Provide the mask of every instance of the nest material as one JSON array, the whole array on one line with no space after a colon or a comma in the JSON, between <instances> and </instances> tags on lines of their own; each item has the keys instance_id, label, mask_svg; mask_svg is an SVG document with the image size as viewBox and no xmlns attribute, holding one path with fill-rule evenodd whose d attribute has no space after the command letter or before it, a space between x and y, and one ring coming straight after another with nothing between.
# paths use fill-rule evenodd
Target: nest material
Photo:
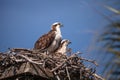
<instances>
[{"instance_id":1,"label":"nest material","mask_svg":"<svg viewBox=\"0 0 120 80\"><path fill-rule=\"evenodd\" d=\"M92 63L96 65L98 64L93 60L88 60L83 58L79 56L79 52L73 54L69 56L64 55L55 53L48 54L44 53L42 53L38 50L19 49L15 48L16 49L10 49L9 52L5 53L1 53L0 56L0 79L5 78L6 76L2 74L7 73L8 73L8 70L14 73L15 74L13 76L17 75L20 71L22 73L23 70L21 71L20 67L24 65L26 63L28 63L32 65L34 65L36 66L31 68L35 68L37 66L36 70L37 69L40 73L40 71L42 72L38 75L47 79L45 80L103 80L103 78L102 78L95 73L95 69L93 68L88 68L82 63L85 61L91 62ZM48 76L46 76L42 75L44 74ZM18 73L17 71L18 69ZM17 72L15 73L13 72ZM9 77L8 75L7 77ZM28 65L27 66L28 68Z\"/></svg>"}]
</instances>

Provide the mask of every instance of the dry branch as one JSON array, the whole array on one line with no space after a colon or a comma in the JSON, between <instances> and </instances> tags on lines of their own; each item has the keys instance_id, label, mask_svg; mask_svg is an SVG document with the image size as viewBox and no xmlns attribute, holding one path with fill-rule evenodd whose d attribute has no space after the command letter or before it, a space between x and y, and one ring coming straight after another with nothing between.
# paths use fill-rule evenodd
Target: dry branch
<instances>
[{"instance_id":1,"label":"dry branch","mask_svg":"<svg viewBox=\"0 0 120 80\"><path fill-rule=\"evenodd\" d=\"M29 62L35 64L42 65L44 63L39 63L34 61L28 57L21 54L17 54L17 56L19 56L25 59Z\"/></svg>"}]
</instances>

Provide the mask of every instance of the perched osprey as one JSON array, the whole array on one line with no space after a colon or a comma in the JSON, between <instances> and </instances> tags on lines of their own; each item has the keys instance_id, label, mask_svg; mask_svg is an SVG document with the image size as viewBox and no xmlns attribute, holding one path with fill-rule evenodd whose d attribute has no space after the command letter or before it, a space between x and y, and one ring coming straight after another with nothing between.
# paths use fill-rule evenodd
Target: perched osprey
<instances>
[{"instance_id":1,"label":"perched osprey","mask_svg":"<svg viewBox=\"0 0 120 80\"><path fill-rule=\"evenodd\" d=\"M48 33L43 35L36 41L34 45L34 49L40 49L42 51L53 52L58 48L60 43L62 39L62 37L60 27L62 27L62 24L59 22L55 22L54 24L53 22L51 29Z\"/></svg>"},{"instance_id":2,"label":"perched osprey","mask_svg":"<svg viewBox=\"0 0 120 80\"><path fill-rule=\"evenodd\" d=\"M65 39L63 40L62 40L60 45L58 49L57 49L55 53L63 54L66 55L66 53L67 53L69 49L68 48L68 44L72 43L68 40L66 39Z\"/></svg>"}]
</instances>

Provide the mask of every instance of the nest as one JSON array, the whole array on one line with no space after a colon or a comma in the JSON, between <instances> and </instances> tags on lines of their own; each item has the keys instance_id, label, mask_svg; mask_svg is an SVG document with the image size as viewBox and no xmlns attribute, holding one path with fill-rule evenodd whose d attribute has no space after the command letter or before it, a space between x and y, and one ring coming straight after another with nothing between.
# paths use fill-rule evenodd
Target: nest
<instances>
[{"instance_id":1,"label":"nest","mask_svg":"<svg viewBox=\"0 0 120 80\"><path fill-rule=\"evenodd\" d=\"M97 63L93 60L88 60L78 55L80 54L79 52L72 54L68 56L61 54L53 53L49 54L43 53L38 50L34 50L24 49L12 48L14 49L10 49L8 52L4 53L0 53L0 79L2 80L14 77L14 79L16 79L20 80L24 77L25 79L25 74L27 78L27 74L31 73L32 76L40 76L42 80L43 77L44 79L45 80L103 80L103 78L97 75L95 72L96 71L95 68L89 68L84 65L85 60L86 61L94 64L97 65ZM28 80L33 80L30 76ZM17 77L14 76L18 75L17 76ZM39 77L38 80L40 79ZM12 78L11 80L13 80Z\"/></svg>"}]
</instances>

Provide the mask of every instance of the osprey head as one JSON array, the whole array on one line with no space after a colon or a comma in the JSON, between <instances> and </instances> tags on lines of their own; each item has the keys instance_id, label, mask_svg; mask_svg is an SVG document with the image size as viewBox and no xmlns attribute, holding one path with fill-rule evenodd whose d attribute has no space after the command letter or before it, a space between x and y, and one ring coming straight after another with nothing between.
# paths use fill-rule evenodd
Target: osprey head
<instances>
[{"instance_id":1,"label":"osprey head","mask_svg":"<svg viewBox=\"0 0 120 80\"><path fill-rule=\"evenodd\" d=\"M63 26L60 22L56 22L52 24L52 30L56 30L56 28L64 27Z\"/></svg>"},{"instance_id":2,"label":"osprey head","mask_svg":"<svg viewBox=\"0 0 120 80\"><path fill-rule=\"evenodd\" d=\"M71 42L69 40L65 39L61 41L61 44L65 44L66 45L71 44Z\"/></svg>"}]
</instances>

